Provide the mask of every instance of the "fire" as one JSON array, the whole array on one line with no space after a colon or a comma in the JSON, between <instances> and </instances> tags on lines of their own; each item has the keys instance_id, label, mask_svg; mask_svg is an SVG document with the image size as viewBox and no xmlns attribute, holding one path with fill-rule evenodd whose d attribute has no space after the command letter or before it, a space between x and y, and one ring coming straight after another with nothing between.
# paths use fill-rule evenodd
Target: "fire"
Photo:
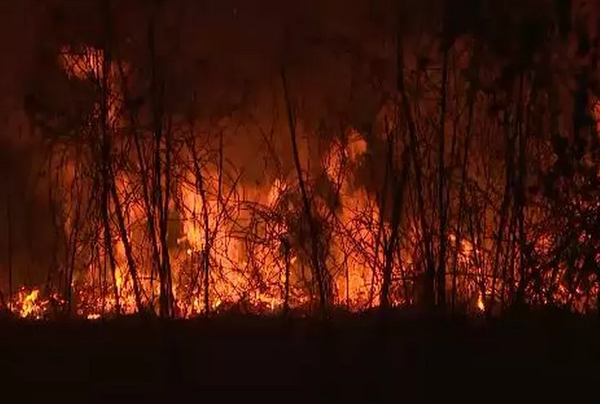
<instances>
[{"instance_id":1,"label":"fire","mask_svg":"<svg viewBox=\"0 0 600 404\"><path fill-rule=\"evenodd\" d=\"M179 211L182 234L177 237L176 245L169 251L174 279L173 291L180 316L187 317L204 313L206 291L211 310L240 303L271 312L279 310L286 300L295 305L305 305L308 301L301 276L306 276L306 269L292 245L288 245L291 230L288 216L292 217L294 206L288 200L297 185L292 179L275 178L272 183L261 186L235 188L228 184L218 183L219 173L207 167L201 172L195 173L188 171L177 192L177 199L172 207ZM358 132L350 131L348 144L333 143L323 167L332 183L337 183L342 209L336 213L320 205L320 213L334 223L333 229L340 237L331 247L326 264L335 270L334 282L340 302L356 310L377 304L377 287L371 278L373 257L370 251L375 242L373 233L379 220L375 201L363 191L354 189L347 167L357 161L366 151L366 142ZM114 292L106 290L98 295L87 292L77 294L86 306L80 312L92 320L115 310L119 298L119 309L122 314L134 313L137 309L131 276L128 269L126 249L122 238L118 235L112 248L115 259ZM135 193L132 179L122 176L117 180L118 192L123 200L131 200L130 208L125 213L130 243L137 243L133 224L145 222L143 202ZM152 297L159 295L157 278L151 279L152 269L142 266L145 261L151 268L151 261L145 259L145 249L140 246L135 252L144 296L147 304L153 305ZM241 197L235 204L248 208L232 210L227 203L219 198L239 191ZM92 264L80 290L91 290L92 277L100 273L101 269ZM288 293L282 289L286 282L290 285ZM204 273L208 267L210 272L207 280Z\"/></svg>"},{"instance_id":2,"label":"fire","mask_svg":"<svg viewBox=\"0 0 600 404\"><path fill-rule=\"evenodd\" d=\"M478 295L477 302L477 307L479 311L484 312L485 310L485 305L482 294L481 293Z\"/></svg>"},{"instance_id":3,"label":"fire","mask_svg":"<svg viewBox=\"0 0 600 404\"><path fill-rule=\"evenodd\" d=\"M306 285L312 282L304 244L299 239L297 199L298 180L281 174L262 184L249 185L230 180L217 165L198 164L197 151L190 145L181 152L182 166L189 168L177 173L179 178L168 209L177 213L181 231L176 236L176 243L168 247L174 301L179 317L188 317L229 306L240 304L267 312L276 312L285 305L302 306L315 299L315 291ZM357 130L349 127L343 138L331 141L320 165L339 202L339 209L333 209L322 199L315 197L315 213L333 237L325 248L323 264L331 276L333 303L343 305L353 311L378 306L381 278L373 275L382 272L385 259L381 241L381 234L389 234L389 229L382 219L375 197L362 187L355 185L354 171L369 150L366 138ZM74 284L79 307L76 312L89 319L95 319L118 310L122 314L132 314L138 310L131 270L136 270L144 306L155 309L160 291L155 255L160 256L163 244L151 248L152 238L150 232L146 198L141 192L134 173L123 171L115 174L117 198L128 207L122 211L126 234L111 220L109 229L113 245L99 247L92 262ZM110 66L111 72L105 72L104 53L88 48L77 54L65 49L61 57L61 65L71 77L81 80L92 79L98 83L105 73L109 74L110 95L112 100L109 115L111 125L119 124L118 107L123 96L117 83L116 67ZM37 292L23 300L21 312L28 315L39 312ZM394 263L392 270L395 275L411 269L413 260L404 252L403 264ZM460 264L468 265L473 248L464 240ZM67 186L74 187L77 176L74 164L70 162ZM71 213L66 219L65 230L70 235L78 226ZM402 302L401 297L391 297L394 304ZM113 216L116 209L113 201L109 207ZM106 259L112 253L114 263ZM133 248L127 252L126 242Z\"/></svg>"},{"instance_id":4,"label":"fire","mask_svg":"<svg viewBox=\"0 0 600 404\"><path fill-rule=\"evenodd\" d=\"M99 182L83 178L83 173L100 171L99 166L67 156L60 165L62 222L72 260L59 269L61 274L73 270L73 280L64 280L60 290L72 291L73 311L80 316L93 321L108 315L135 313L141 308L157 312L164 289L170 287L176 316L186 318L238 306L263 313L276 313L286 306L308 308L317 300L312 260L317 259L327 275L325 281L331 303L357 311L379 306L386 261L391 256L391 276L394 285L389 293L392 305L411 304L420 299L423 271L427 264L424 230L419 221L435 221L437 212L428 210L422 219L413 210L400 224L398 248L387 256L384 247L393 233L380 199L357 180L357 171L371 153L371 139L353 127L345 128L319 151L320 163L306 172L312 218L302 208L298 179L283 170L265 173L260 182L247 181L208 145L197 146L195 127L183 129L174 147L157 141L157 134L144 128L131 135L126 129L130 123L123 110L125 97L122 70L100 50L87 47L78 52L64 48L59 63L72 80L89 80L98 85L106 81L105 95L111 98L106 112L97 105L95 118L107 113L113 143L111 172L107 174L115 187L102 208L91 191ZM447 263L446 284L470 305L469 310L484 311L525 283L515 265L494 259L499 248L509 257L519 257L521 248L490 236L489 228L478 231L476 222L458 230L453 222L446 234L434 234L439 240L447 239ZM11 309L21 317L39 319L46 317L58 295L45 298L39 289L21 290L10 298ZM567 287L561 280L555 289L545 286L530 294L540 301L580 302L581 286ZM537 255L548 254L552 243L549 236L537 237L527 234ZM566 269L560 267L540 281L548 286L565 277ZM317 240L306 230L308 219L318 228ZM169 174L154 167L172 160ZM410 183L407 198L414 198L416 184ZM594 117L600 116L600 104L594 103ZM159 276L168 267L169 283ZM319 241L316 253L308 247ZM98 218L100 209L107 217ZM583 234L578 242L587 242Z\"/></svg>"},{"instance_id":5,"label":"fire","mask_svg":"<svg viewBox=\"0 0 600 404\"><path fill-rule=\"evenodd\" d=\"M23 292L24 294L20 303L21 307L20 313L21 317L27 317L39 315L40 308L38 305L39 290L34 290L29 293Z\"/></svg>"},{"instance_id":6,"label":"fire","mask_svg":"<svg viewBox=\"0 0 600 404\"><path fill-rule=\"evenodd\" d=\"M52 306L57 307L65 303L57 294L52 294L48 297L43 296L41 291L37 288L29 289L22 287L10 298L9 306L12 312L25 319L40 320L47 318L49 316Z\"/></svg>"},{"instance_id":7,"label":"fire","mask_svg":"<svg viewBox=\"0 0 600 404\"><path fill-rule=\"evenodd\" d=\"M332 250L332 266L340 268L340 275L336 280L337 289L342 291L343 300L341 302L357 309L378 305L378 287L372 283L372 275L375 266L384 261L382 249L376 257L374 247L376 243L377 227L380 220L377 205L373 198L363 188L354 188L350 167L358 161L367 151L366 141L358 131L351 129L348 133L348 141L345 146L338 142L333 142L323 164L330 180L333 184L337 184L337 191L340 198L341 212L335 216L336 230L339 237Z\"/></svg>"}]
</instances>

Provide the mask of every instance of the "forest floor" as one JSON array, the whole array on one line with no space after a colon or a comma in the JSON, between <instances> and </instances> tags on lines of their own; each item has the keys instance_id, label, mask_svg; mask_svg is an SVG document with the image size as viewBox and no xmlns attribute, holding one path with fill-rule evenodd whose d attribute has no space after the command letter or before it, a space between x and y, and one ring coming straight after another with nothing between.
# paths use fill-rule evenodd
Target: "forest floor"
<instances>
[{"instance_id":1,"label":"forest floor","mask_svg":"<svg viewBox=\"0 0 600 404\"><path fill-rule=\"evenodd\" d=\"M596 392L600 374L600 328L596 320L558 313L533 314L490 321L472 318L428 318L397 313L385 323L370 315L340 316L326 324L304 318L290 319L228 315L210 319L165 322L135 318L124 318L103 322L70 321L41 323L10 320L0 320L0 397L34 397L62 397L62 401L95 402L242 402L317 403L426 402L442 396L446 401L493 402L505 395L512 402L520 402L525 390L539 403L542 396L555 397L556 392L574 387L579 394L588 389Z\"/></svg>"}]
</instances>

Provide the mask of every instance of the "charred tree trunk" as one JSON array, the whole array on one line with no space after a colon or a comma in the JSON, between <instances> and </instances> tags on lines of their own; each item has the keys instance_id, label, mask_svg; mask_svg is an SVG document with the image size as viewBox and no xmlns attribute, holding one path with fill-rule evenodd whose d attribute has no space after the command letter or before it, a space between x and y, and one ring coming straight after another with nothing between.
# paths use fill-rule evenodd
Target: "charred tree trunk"
<instances>
[{"instance_id":1,"label":"charred tree trunk","mask_svg":"<svg viewBox=\"0 0 600 404\"><path fill-rule=\"evenodd\" d=\"M12 306L13 282L13 249L12 242L13 244L12 233L12 215L10 199L10 194L6 192L6 207L7 233L7 254L8 276L8 289L9 309L12 310ZM10 179L8 179L7 183L10 184ZM10 189L10 186L7 188Z\"/></svg>"},{"instance_id":2,"label":"charred tree trunk","mask_svg":"<svg viewBox=\"0 0 600 404\"><path fill-rule=\"evenodd\" d=\"M425 202L423 194L423 177L417 147L418 142L417 135L417 128L411 108L405 86L404 63L404 51L403 40L400 29L402 25L399 17L398 29L396 41L397 49L397 91L400 97L400 101L403 120L406 121L409 137L409 146L411 158L415 173L416 190L419 215L425 253L425 269L423 289L423 296L425 305L428 309L432 309L435 305L435 294L434 290L435 282L435 265L433 257L431 234L426 218L425 206Z\"/></svg>"},{"instance_id":3,"label":"charred tree trunk","mask_svg":"<svg viewBox=\"0 0 600 404\"><path fill-rule=\"evenodd\" d=\"M284 280L284 302L283 313L285 317L289 314L290 304L289 300L290 288L290 278L291 256L291 248L289 243L286 238L282 241L284 250L285 269Z\"/></svg>"},{"instance_id":4,"label":"charred tree trunk","mask_svg":"<svg viewBox=\"0 0 600 404\"><path fill-rule=\"evenodd\" d=\"M524 209L525 209L525 183L526 168L525 164L526 152L526 139L523 133L524 109L523 103L524 91L524 74L521 74L519 80L518 109L517 120L516 143L518 144L517 169L517 180L515 186L515 195L516 219L518 223L519 259L519 286L517 292L517 299L522 300L525 294L527 285L526 278L526 265L527 259Z\"/></svg>"},{"instance_id":5,"label":"charred tree trunk","mask_svg":"<svg viewBox=\"0 0 600 404\"><path fill-rule=\"evenodd\" d=\"M117 282L116 273L116 261L113 249L113 243L110 220L110 167L110 147L108 133L107 104L106 97L103 97L101 106L102 114L102 124L101 167L100 167L102 179L101 213L104 231L104 245L105 255L108 256L115 296L116 314L120 315L120 295Z\"/></svg>"},{"instance_id":6,"label":"charred tree trunk","mask_svg":"<svg viewBox=\"0 0 600 404\"><path fill-rule=\"evenodd\" d=\"M105 252L108 256L110 265L115 296L115 306L116 314L120 315L120 298L117 281L116 272L116 260L114 255L110 221L110 182L111 148L109 130L109 93L108 88L109 82L109 78L107 70L110 66L110 62L106 54L102 63L101 92L102 90L101 105L101 154L100 161L102 180L102 201L101 211L104 230ZM107 37L109 34L111 25L110 12L110 2L106 0L104 4L106 21Z\"/></svg>"},{"instance_id":7,"label":"charred tree trunk","mask_svg":"<svg viewBox=\"0 0 600 404\"><path fill-rule=\"evenodd\" d=\"M509 219L510 212L509 208L512 200L511 196L514 188L515 142L515 135L511 134L512 130L509 123L508 113L507 112L504 124L507 136L506 155L505 185L504 189L504 193L500 209L500 216L498 219L498 225L496 233L496 244L492 272L492 281L490 299L490 303L486 308L487 316L491 315L496 297L496 292L499 270L500 260L505 242L504 238L506 230L506 225Z\"/></svg>"},{"instance_id":8,"label":"charred tree trunk","mask_svg":"<svg viewBox=\"0 0 600 404\"><path fill-rule=\"evenodd\" d=\"M140 166L141 186L143 202L151 245L152 252L153 266L150 276L151 294L151 301L154 302L154 277L156 272L160 273L161 257L159 241L156 223L156 207L153 202L153 198L151 194L151 182L150 164L146 159L140 132L136 129L139 125L135 109L133 106L133 101L127 89L127 81L122 64L119 64L119 72L121 79L121 85L126 105L131 105L132 107L125 109L128 116L130 128L130 133L133 139L138 162Z\"/></svg>"},{"instance_id":9,"label":"charred tree trunk","mask_svg":"<svg viewBox=\"0 0 600 404\"><path fill-rule=\"evenodd\" d=\"M395 186L395 192L393 202L393 208L391 224L391 234L385 249L385 264L383 274L383 278L380 299L381 310L385 313L390 308L389 292L392 280L392 272L396 250L399 244L401 218L403 211L403 206L404 194L407 182L410 165L409 157L407 151L407 147L401 158L403 164L400 178L398 182Z\"/></svg>"},{"instance_id":10,"label":"charred tree trunk","mask_svg":"<svg viewBox=\"0 0 600 404\"><path fill-rule=\"evenodd\" d=\"M202 281L204 291L203 291L205 314L207 316L209 316L211 311L210 302L210 275L209 270L210 268L209 263L209 259L207 255L207 249L202 250L202 263L203 283Z\"/></svg>"},{"instance_id":11,"label":"charred tree trunk","mask_svg":"<svg viewBox=\"0 0 600 404\"><path fill-rule=\"evenodd\" d=\"M394 174L397 172L396 163L397 156L396 151L399 143L398 134L401 131L397 128L389 137L386 164L387 165L384 182L384 190L382 198L382 211L385 211L385 202L387 198L388 183L394 184L392 188L394 193L392 205L391 232L390 236L384 248L385 261L383 271L383 276L380 294L380 306L381 310L385 315L390 307L390 302L389 293L392 281L392 273L394 265L395 253L399 245L400 233L400 228L403 210L404 193L406 188L410 167L410 148L405 146L400 159L402 165L402 169L399 180ZM380 238L383 225L383 215L381 215L378 238Z\"/></svg>"},{"instance_id":12,"label":"charred tree trunk","mask_svg":"<svg viewBox=\"0 0 600 404\"><path fill-rule=\"evenodd\" d=\"M159 229L159 236L161 248L161 262L159 274L160 282L159 310L161 318L173 317L173 296L171 280L170 260L167 241L167 234L170 176L170 159L171 147L169 130L165 131L164 124L164 80L159 75L155 44L155 31L154 20L151 20L148 31L148 44L150 52L151 77L152 118L153 124L154 146L154 201L155 211L158 211ZM165 142L165 169L163 175L163 166L161 153L163 142ZM163 191L163 176L166 188Z\"/></svg>"},{"instance_id":13,"label":"charred tree trunk","mask_svg":"<svg viewBox=\"0 0 600 404\"><path fill-rule=\"evenodd\" d=\"M119 234L123 243L128 267L132 282L137 309L138 313L143 313L143 305L140 285L135 262L133 255L133 250L127 233L127 229L120 201L118 195L114 180L112 180L110 185L111 187L111 191L114 208L117 219Z\"/></svg>"},{"instance_id":14,"label":"charred tree trunk","mask_svg":"<svg viewBox=\"0 0 600 404\"><path fill-rule=\"evenodd\" d=\"M195 187L201 198L202 206L202 218L204 233L204 244L202 250L201 271L203 275L203 286L204 308L206 317L210 314L210 296L209 292L210 280L210 264L211 242L211 233L207 198L202 171L201 170L200 163L194 149L194 142L192 138L187 147L193 152L193 163L195 179Z\"/></svg>"},{"instance_id":15,"label":"charred tree trunk","mask_svg":"<svg viewBox=\"0 0 600 404\"><path fill-rule=\"evenodd\" d=\"M324 318L328 318L328 301L325 288L324 269L322 268L319 250L319 235L315 227L315 224L311 209L311 201L304 181L297 143L295 114L293 108L288 88L285 67L282 65L281 74L281 78L287 115L293 153L294 161L303 203L304 211L309 228L313 270L316 278L319 296L319 306L321 314Z\"/></svg>"},{"instance_id":16,"label":"charred tree trunk","mask_svg":"<svg viewBox=\"0 0 600 404\"><path fill-rule=\"evenodd\" d=\"M109 216L109 208L108 204L109 200L108 187L105 183L102 198L102 206L101 211L104 230L104 251L109 263L111 274L111 279L115 297L115 309L116 315L120 315L121 312L120 307L120 296L117 283L116 274L116 262L113 250L113 246Z\"/></svg>"},{"instance_id":17,"label":"charred tree trunk","mask_svg":"<svg viewBox=\"0 0 600 404\"><path fill-rule=\"evenodd\" d=\"M440 122L438 142L439 143L438 158L438 197L439 231L439 251L437 277L437 303L439 307L443 309L446 303L446 296L445 292L446 286L446 247L447 207L445 197L446 190L445 187L445 130L446 126L445 122L446 118L447 103L448 69L449 50L445 47L443 55L442 80L440 106Z\"/></svg>"},{"instance_id":18,"label":"charred tree trunk","mask_svg":"<svg viewBox=\"0 0 600 404\"><path fill-rule=\"evenodd\" d=\"M102 159L102 169L104 192L104 198L108 200L110 194L117 219L118 230L124 246L128 267L132 281L138 313L142 311L142 303L140 287L131 245L128 238L126 225L118 195L115 182L112 164L112 137L110 125L109 106L111 94L110 89L110 73L112 65L112 56L110 50L112 31L111 5L109 0L104 1L106 24L106 42L104 46L101 70L101 89L102 93L101 102ZM105 227L108 220L108 214L109 204L105 201ZM105 237L110 235L110 231ZM116 288L116 278L115 280L115 290ZM110 229L110 223L108 225Z\"/></svg>"},{"instance_id":19,"label":"charred tree trunk","mask_svg":"<svg viewBox=\"0 0 600 404\"><path fill-rule=\"evenodd\" d=\"M75 219L74 218L72 227L69 232L69 239L67 249L67 257L66 264L68 264L65 271L65 286L67 307L66 308L66 315L71 315L72 311L72 283L77 253L77 244L80 227L80 218L81 212L80 201L76 205Z\"/></svg>"},{"instance_id":20,"label":"charred tree trunk","mask_svg":"<svg viewBox=\"0 0 600 404\"><path fill-rule=\"evenodd\" d=\"M454 245L452 275L452 284L451 307L454 312L457 296L457 279L458 259L463 233L463 227L464 213L466 201L466 186L469 163L469 154L472 135L473 121L475 98L475 90L472 83L467 96L468 112L466 135L463 154L462 164L461 181L459 193L458 221Z\"/></svg>"}]
</instances>

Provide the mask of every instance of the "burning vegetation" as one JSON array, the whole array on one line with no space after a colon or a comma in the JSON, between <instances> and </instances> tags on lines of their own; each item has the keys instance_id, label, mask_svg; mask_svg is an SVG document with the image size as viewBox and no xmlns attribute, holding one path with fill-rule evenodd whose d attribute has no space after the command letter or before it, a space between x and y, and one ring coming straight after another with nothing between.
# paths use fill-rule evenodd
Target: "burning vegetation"
<instances>
[{"instance_id":1,"label":"burning vegetation","mask_svg":"<svg viewBox=\"0 0 600 404\"><path fill-rule=\"evenodd\" d=\"M565 13L556 2L439 1L425 23L408 22L408 11L389 1L352 3L382 19L377 45L353 42L342 33L296 31L285 25L268 77L256 85L235 81L241 95L218 112L205 106L216 91L194 84L204 75L172 55L173 26L167 16L178 13L158 3L149 6L138 37L119 32L117 6L106 0L97 7L107 24L95 28L93 40L63 41L53 52L58 91L29 95L25 106L34 139L44 146L45 189L52 207L55 249L45 284L13 292L12 273L20 270L8 260L9 282L2 282L3 305L20 316L39 319L66 313L90 319L141 312L183 319L230 309L262 313L329 311L336 306L352 311L409 306L493 314L512 306L562 306L580 312L597 311L600 304L598 236L600 140L598 136L597 21L576 2ZM299 61L314 54L338 54L339 76L335 103L303 88L311 64ZM534 3L546 3L548 11L542 14ZM333 104L315 115L313 109L322 104ZM231 18L244 19L243 6Z\"/></svg>"}]
</instances>

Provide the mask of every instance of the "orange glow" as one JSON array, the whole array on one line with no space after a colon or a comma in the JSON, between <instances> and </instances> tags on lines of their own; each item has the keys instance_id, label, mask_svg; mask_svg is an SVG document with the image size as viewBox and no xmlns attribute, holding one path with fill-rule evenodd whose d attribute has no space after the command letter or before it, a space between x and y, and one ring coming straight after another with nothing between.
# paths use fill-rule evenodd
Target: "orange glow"
<instances>
[{"instance_id":1,"label":"orange glow","mask_svg":"<svg viewBox=\"0 0 600 404\"><path fill-rule=\"evenodd\" d=\"M187 318L236 306L262 313L277 313L287 301L291 307L306 309L317 299L309 245L298 180L287 172L265 173L261 181L242 181L236 170L214 163L214 151L196 150L195 141L179 143L175 152L169 203L162 207L154 200L156 183L164 191L165 178L153 179L150 164L122 145L133 148L121 129L123 97L116 67L105 73L104 53L97 49L85 48L79 53L64 48L59 61L68 76L75 80L91 80L98 85L106 77L110 100L107 119L115 134L115 156L130 155L132 160L115 169L113 179L117 194L108 202L106 230L94 220L77 218L89 206L78 206L75 193L88 191L78 172L79 162L68 158L61 165L61 187L62 227L67 239L81 230L80 239L73 242L76 258L72 284L62 286L73 291L74 312L85 319L96 320L109 315L137 313L138 306L134 292L134 279L138 278L143 307L158 312L160 292L159 268L168 258L176 316ZM358 183L357 169L369 157L370 137L349 126L343 134L331 140L319 151L321 160L316 170L327 184L327 192L321 192L312 172L306 174L313 217L326 241L319 252L331 292L332 303L356 311L379 306L386 256L384 247L392 231L375 193ZM454 285L471 312L493 307L492 300L506 297L508 285L494 271L494 238L450 226L448 232L437 237L447 237L449 262L446 286ZM401 221L398 251L393 251L391 305L413 304L421 298L421 278L424 271L423 231L414 213ZM55 293L48 299L39 289L21 290L9 298L12 310L23 318L40 319L48 317L53 302L62 302ZM585 308L580 286L569 287L562 280L566 271L561 266L553 274L559 281L545 274L544 285L558 284L557 288L543 290L535 295L536 302L571 302L578 308ZM552 244L549 236L535 237L535 253L547 254ZM166 241L159 239L159 209L167 210ZM512 287L522 281L515 268L503 268L511 277ZM139 138L141 154L148 153L145 136L152 138L153 133L145 133ZM514 243L503 252L508 256L520 256ZM600 103L595 102L592 113L600 122ZM165 145L157 145L157 154L164 159ZM105 230L111 239L105 243ZM586 238L583 234L578 242L584 243Z\"/></svg>"},{"instance_id":2,"label":"orange glow","mask_svg":"<svg viewBox=\"0 0 600 404\"><path fill-rule=\"evenodd\" d=\"M484 312L485 310L485 304L483 298L483 297L480 292L480 294L478 295L477 304L477 308L480 310L478 311Z\"/></svg>"}]
</instances>

